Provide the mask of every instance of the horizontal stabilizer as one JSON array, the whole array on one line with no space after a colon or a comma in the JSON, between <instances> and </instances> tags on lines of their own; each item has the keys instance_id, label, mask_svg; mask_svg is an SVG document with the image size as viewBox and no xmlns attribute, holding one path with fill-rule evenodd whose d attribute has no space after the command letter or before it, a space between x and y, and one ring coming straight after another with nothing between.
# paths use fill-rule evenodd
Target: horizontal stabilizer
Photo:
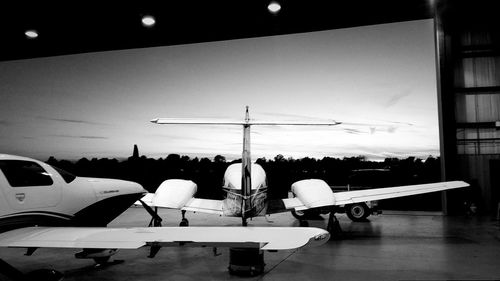
<instances>
[{"instance_id":1,"label":"horizontal stabilizer","mask_svg":"<svg viewBox=\"0 0 500 281\"><path fill-rule=\"evenodd\" d=\"M182 124L203 125L243 125L244 123L245 122L239 120L223 119L198 118L158 118L150 120L150 122L158 124Z\"/></svg>"},{"instance_id":2,"label":"horizontal stabilizer","mask_svg":"<svg viewBox=\"0 0 500 281\"><path fill-rule=\"evenodd\" d=\"M225 247L258 248L262 250L286 250L299 248L307 246L315 246L323 244L329 239L329 233L323 229L298 227L149 227L131 228L81 227L29 227L6 232L0 235L0 247L46 248L74 248L123 249L135 249L148 245L164 246Z\"/></svg>"},{"instance_id":3,"label":"horizontal stabilizer","mask_svg":"<svg viewBox=\"0 0 500 281\"><path fill-rule=\"evenodd\" d=\"M156 118L149 121L156 124L169 124L173 125L177 124L192 125L253 125L272 126L276 125L291 126L332 126L342 124L333 120L317 121L293 121L295 120L287 121L266 121L250 120L246 121L244 120L222 119L198 118Z\"/></svg>"}]
</instances>

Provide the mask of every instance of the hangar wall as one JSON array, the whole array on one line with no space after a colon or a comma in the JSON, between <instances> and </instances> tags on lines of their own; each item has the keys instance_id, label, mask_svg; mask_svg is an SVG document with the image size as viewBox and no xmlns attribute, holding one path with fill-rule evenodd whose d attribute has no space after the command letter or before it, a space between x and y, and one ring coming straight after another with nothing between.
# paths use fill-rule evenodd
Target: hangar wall
<instances>
[{"instance_id":1,"label":"hangar wall","mask_svg":"<svg viewBox=\"0 0 500 281\"><path fill-rule=\"evenodd\" d=\"M464 191L446 192L443 197L443 206L445 213L454 214L463 211L465 201L473 201L483 213L496 214L500 198L500 59L500 34L498 30L500 22L495 12L494 1L474 1L438 0L436 4L435 17L438 84L438 100L440 123L440 134L443 180L463 179L471 183L471 188Z\"/></svg>"}]
</instances>

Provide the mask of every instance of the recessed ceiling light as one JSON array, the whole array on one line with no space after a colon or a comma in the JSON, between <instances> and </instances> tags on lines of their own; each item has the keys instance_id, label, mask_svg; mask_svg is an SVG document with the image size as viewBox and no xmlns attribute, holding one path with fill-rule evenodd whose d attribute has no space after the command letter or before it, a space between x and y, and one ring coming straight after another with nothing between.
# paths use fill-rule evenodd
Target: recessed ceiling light
<instances>
[{"instance_id":1,"label":"recessed ceiling light","mask_svg":"<svg viewBox=\"0 0 500 281\"><path fill-rule=\"evenodd\" d=\"M147 15L142 17L142 24L147 27L151 27L155 25L155 21L156 22L154 17L149 15Z\"/></svg>"},{"instance_id":2,"label":"recessed ceiling light","mask_svg":"<svg viewBox=\"0 0 500 281\"><path fill-rule=\"evenodd\" d=\"M25 33L26 37L30 39L33 39L38 37L38 32L34 30L27 30Z\"/></svg>"},{"instance_id":3,"label":"recessed ceiling light","mask_svg":"<svg viewBox=\"0 0 500 281\"><path fill-rule=\"evenodd\" d=\"M269 7L267 7L270 12L274 14L278 13L281 9L281 5L277 2L276 1L272 1L268 6Z\"/></svg>"}]
</instances>

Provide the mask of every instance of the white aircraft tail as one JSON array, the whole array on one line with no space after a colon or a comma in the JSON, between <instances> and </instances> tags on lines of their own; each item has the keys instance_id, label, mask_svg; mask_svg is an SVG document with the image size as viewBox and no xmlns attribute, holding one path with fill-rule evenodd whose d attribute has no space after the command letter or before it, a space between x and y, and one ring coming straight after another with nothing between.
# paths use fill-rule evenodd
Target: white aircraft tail
<instances>
[{"instance_id":1,"label":"white aircraft tail","mask_svg":"<svg viewBox=\"0 0 500 281\"><path fill-rule=\"evenodd\" d=\"M329 120L321 122L305 121L288 121L284 122L276 121L255 121L250 119L249 112L249 107L246 106L245 120L204 119L188 118L156 118L151 120L152 123L159 124L175 124L198 125L238 125L243 126L243 137L242 160L242 176L241 193L242 201L241 212L243 225L246 225L246 220L249 216L248 213L253 209L251 198L251 156L250 133L251 126L272 126L276 125L293 126L332 126L342 124L333 120Z\"/></svg>"}]
</instances>

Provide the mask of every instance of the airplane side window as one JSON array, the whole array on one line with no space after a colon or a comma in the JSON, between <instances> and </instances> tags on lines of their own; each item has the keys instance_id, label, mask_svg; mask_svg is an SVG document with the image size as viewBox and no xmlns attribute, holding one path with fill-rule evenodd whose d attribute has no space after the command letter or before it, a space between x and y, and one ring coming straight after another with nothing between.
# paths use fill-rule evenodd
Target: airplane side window
<instances>
[{"instance_id":1,"label":"airplane side window","mask_svg":"<svg viewBox=\"0 0 500 281\"><path fill-rule=\"evenodd\" d=\"M52 185L53 181L50 174L44 170L41 166L34 162L29 161L15 160L0 160L0 168L5 176L7 180L12 187L37 186L43 186Z\"/></svg>"}]
</instances>

